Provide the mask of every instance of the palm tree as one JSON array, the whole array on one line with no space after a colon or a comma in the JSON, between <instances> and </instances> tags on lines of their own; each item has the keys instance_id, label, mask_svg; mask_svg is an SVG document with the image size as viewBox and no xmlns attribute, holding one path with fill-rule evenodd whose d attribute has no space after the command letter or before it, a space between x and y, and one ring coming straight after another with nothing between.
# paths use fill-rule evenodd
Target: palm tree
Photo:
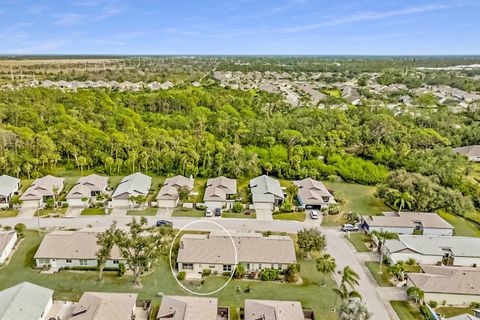
<instances>
[{"instance_id":1,"label":"palm tree","mask_svg":"<svg viewBox=\"0 0 480 320\"><path fill-rule=\"evenodd\" d=\"M326 282L325 284L326 275L334 272L336 268L336 262L334 258L329 254L324 254L317 258L316 263L317 270L323 274L323 277L322 286L325 286Z\"/></svg>"},{"instance_id":2,"label":"palm tree","mask_svg":"<svg viewBox=\"0 0 480 320\"><path fill-rule=\"evenodd\" d=\"M289 185L286 190L289 195L290 199L290 201L293 205L293 199L298 193L298 186L297 186L293 183Z\"/></svg>"},{"instance_id":3,"label":"palm tree","mask_svg":"<svg viewBox=\"0 0 480 320\"><path fill-rule=\"evenodd\" d=\"M411 210L414 199L408 192L395 192L393 195L394 201L393 205L397 208L398 208L398 212L400 212L406 207L410 208Z\"/></svg>"},{"instance_id":4,"label":"palm tree","mask_svg":"<svg viewBox=\"0 0 480 320\"><path fill-rule=\"evenodd\" d=\"M420 301L424 299L424 292L420 289L416 287L410 287L409 289L408 287L407 294L408 300L414 301L415 303L419 303Z\"/></svg>"},{"instance_id":5,"label":"palm tree","mask_svg":"<svg viewBox=\"0 0 480 320\"><path fill-rule=\"evenodd\" d=\"M339 309L339 320L367 320L371 319L371 315L366 307L366 305L357 299L350 299L342 304Z\"/></svg>"},{"instance_id":6,"label":"palm tree","mask_svg":"<svg viewBox=\"0 0 480 320\"><path fill-rule=\"evenodd\" d=\"M343 269L342 274L342 283L347 284L353 289L355 288L355 286L359 285L359 276L356 272L352 270L350 266L347 266Z\"/></svg>"},{"instance_id":7,"label":"palm tree","mask_svg":"<svg viewBox=\"0 0 480 320\"><path fill-rule=\"evenodd\" d=\"M19 207L23 204L23 199L22 201L18 195L16 195L12 197L10 201L11 206L15 209Z\"/></svg>"}]
</instances>

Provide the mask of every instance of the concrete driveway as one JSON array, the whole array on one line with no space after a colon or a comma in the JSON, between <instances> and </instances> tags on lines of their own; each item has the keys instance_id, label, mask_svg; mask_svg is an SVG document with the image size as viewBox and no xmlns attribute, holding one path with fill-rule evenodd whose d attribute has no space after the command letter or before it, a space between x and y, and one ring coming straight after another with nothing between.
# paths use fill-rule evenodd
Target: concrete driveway
<instances>
[{"instance_id":1,"label":"concrete driveway","mask_svg":"<svg viewBox=\"0 0 480 320\"><path fill-rule=\"evenodd\" d=\"M156 217L164 219L172 217L173 209L174 208L158 208Z\"/></svg>"},{"instance_id":2,"label":"concrete driveway","mask_svg":"<svg viewBox=\"0 0 480 320\"><path fill-rule=\"evenodd\" d=\"M255 210L256 214L256 218L257 220L266 221L273 221L272 211L267 209L257 209Z\"/></svg>"},{"instance_id":3,"label":"concrete driveway","mask_svg":"<svg viewBox=\"0 0 480 320\"><path fill-rule=\"evenodd\" d=\"M115 217L126 217L126 216L128 209L126 208L114 208L113 210L112 208L111 214L108 216Z\"/></svg>"},{"instance_id":4,"label":"concrete driveway","mask_svg":"<svg viewBox=\"0 0 480 320\"><path fill-rule=\"evenodd\" d=\"M69 218L81 217L81 213L84 208L73 207L69 207L71 208L68 208L65 216Z\"/></svg>"},{"instance_id":5,"label":"concrete driveway","mask_svg":"<svg viewBox=\"0 0 480 320\"><path fill-rule=\"evenodd\" d=\"M21 208L19 211L19 215L18 213L17 218L30 218L34 217L34 215L37 209L35 208Z\"/></svg>"}]
</instances>

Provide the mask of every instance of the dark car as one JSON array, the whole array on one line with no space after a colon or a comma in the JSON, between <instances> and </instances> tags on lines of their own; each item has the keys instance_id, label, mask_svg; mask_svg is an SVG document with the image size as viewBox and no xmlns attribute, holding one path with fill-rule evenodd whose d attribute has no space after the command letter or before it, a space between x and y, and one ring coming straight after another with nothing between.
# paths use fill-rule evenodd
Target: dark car
<instances>
[{"instance_id":1,"label":"dark car","mask_svg":"<svg viewBox=\"0 0 480 320\"><path fill-rule=\"evenodd\" d=\"M169 221L165 220L159 220L156 222L156 226L159 227L165 226L170 227L174 226L173 225L173 223Z\"/></svg>"},{"instance_id":2,"label":"dark car","mask_svg":"<svg viewBox=\"0 0 480 320\"><path fill-rule=\"evenodd\" d=\"M215 216L221 216L221 215L222 212L220 208L216 208L214 212Z\"/></svg>"}]
</instances>

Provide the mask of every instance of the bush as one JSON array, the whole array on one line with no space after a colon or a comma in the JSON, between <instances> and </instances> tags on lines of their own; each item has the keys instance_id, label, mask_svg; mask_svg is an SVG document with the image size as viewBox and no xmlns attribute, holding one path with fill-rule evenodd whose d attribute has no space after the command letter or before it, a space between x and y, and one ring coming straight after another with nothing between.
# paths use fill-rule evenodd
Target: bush
<instances>
[{"instance_id":1,"label":"bush","mask_svg":"<svg viewBox=\"0 0 480 320\"><path fill-rule=\"evenodd\" d=\"M126 271L126 268L124 263L119 263L118 269L117 271L117 275L120 277L124 275Z\"/></svg>"},{"instance_id":2,"label":"bush","mask_svg":"<svg viewBox=\"0 0 480 320\"><path fill-rule=\"evenodd\" d=\"M231 276L231 272L223 272L223 276L230 277Z\"/></svg>"},{"instance_id":3,"label":"bush","mask_svg":"<svg viewBox=\"0 0 480 320\"><path fill-rule=\"evenodd\" d=\"M8 231L12 230L12 227L10 226L4 226L4 230L7 231Z\"/></svg>"},{"instance_id":4,"label":"bush","mask_svg":"<svg viewBox=\"0 0 480 320\"><path fill-rule=\"evenodd\" d=\"M206 208L206 206L204 205L196 205L196 208L199 210L205 210Z\"/></svg>"},{"instance_id":5,"label":"bush","mask_svg":"<svg viewBox=\"0 0 480 320\"><path fill-rule=\"evenodd\" d=\"M284 213L292 212L294 207L293 208L293 204L289 201L285 201L281 204L280 209L280 211Z\"/></svg>"},{"instance_id":6,"label":"bush","mask_svg":"<svg viewBox=\"0 0 480 320\"><path fill-rule=\"evenodd\" d=\"M294 283L298 281L299 279L300 264L293 264L288 266L284 273L285 275L285 281L289 282L290 283Z\"/></svg>"},{"instance_id":7,"label":"bush","mask_svg":"<svg viewBox=\"0 0 480 320\"><path fill-rule=\"evenodd\" d=\"M436 301L431 300L431 301L428 302L428 305L432 308L436 308L438 306L438 302Z\"/></svg>"},{"instance_id":8,"label":"bush","mask_svg":"<svg viewBox=\"0 0 480 320\"><path fill-rule=\"evenodd\" d=\"M280 272L278 271L280 270L268 268L270 269L264 269L261 274L261 280L264 281L271 281L278 280L280 275Z\"/></svg>"},{"instance_id":9,"label":"bush","mask_svg":"<svg viewBox=\"0 0 480 320\"><path fill-rule=\"evenodd\" d=\"M245 277L246 273L245 267L243 265L239 264L236 268L234 272L234 278L239 279L241 279Z\"/></svg>"},{"instance_id":10,"label":"bush","mask_svg":"<svg viewBox=\"0 0 480 320\"><path fill-rule=\"evenodd\" d=\"M241 213L244 209L244 208L243 204L239 202L236 202L233 204L232 211L236 213Z\"/></svg>"},{"instance_id":11,"label":"bush","mask_svg":"<svg viewBox=\"0 0 480 320\"><path fill-rule=\"evenodd\" d=\"M471 302L469 306L471 309L476 309L480 308L480 302Z\"/></svg>"},{"instance_id":12,"label":"bush","mask_svg":"<svg viewBox=\"0 0 480 320\"><path fill-rule=\"evenodd\" d=\"M203 269L202 271L202 275L205 276L210 276L211 274L211 269Z\"/></svg>"},{"instance_id":13,"label":"bush","mask_svg":"<svg viewBox=\"0 0 480 320\"><path fill-rule=\"evenodd\" d=\"M177 278L180 282L181 281L185 280L186 276L186 272L182 271L177 274Z\"/></svg>"},{"instance_id":14,"label":"bush","mask_svg":"<svg viewBox=\"0 0 480 320\"><path fill-rule=\"evenodd\" d=\"M25 232L27 228L25 224L21 223L19 223L15 225L14 229L18 234L19 236L23 238L24 234L24 232Z\"/></svg>"}]
</instances>

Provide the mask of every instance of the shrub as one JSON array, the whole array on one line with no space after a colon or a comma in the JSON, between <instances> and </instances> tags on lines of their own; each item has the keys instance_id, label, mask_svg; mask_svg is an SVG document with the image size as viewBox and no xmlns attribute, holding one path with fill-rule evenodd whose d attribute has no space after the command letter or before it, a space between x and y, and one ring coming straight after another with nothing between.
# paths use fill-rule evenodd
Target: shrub
<instances>
[{"instance_id":1,"label":"shrub","mask_svg":"<svg viewBox=\"0 0 480 320\"><path fill-rule=\"evenodd\" d=\"M244 208L243 204L239 202L236 202L233 204L232 211L236 213L241 213L244 209Z\"/></svg>"},{"instance_id":2,"label":"shrub","mask_svg":"<svg viewBox=\"0 0 480 320\"><path fill-rule=\"evenodd\" d=\"M238 264L234 272L234 278L239 279L244 278L246 274L246 271L244 266L240 264Z\"/></svg>"},{"instance_id":3,"label":"shrub","mask_svg":"<svg viewBox=\"0 0 480 320\"><path fill-rule=\"evenodd\" d=\"M290 283L294 283L298 281L299 279L299 277L300 265L296 264L293 264L288 266L284 273L285 275L285 281L289 282Z\"/></svg>"},{"instance_id":4,"label":"shrub","mask_svg":"<svg viewBox=\"0 0 480 320\"><path fill-rule=\"evenodd\" d=\"M15 225L14 230L18 233L20 237L23 237L26 230L27 229L25 224L21 223L19 223Z\"/></svg>"},{"instance_id":5,"label":"shrub","mask_svg":"<svg viewBox=\"0 0 480 320\"><path fill-rule=\"evenodd\" d=\"M202 270L202 274L203 276L207 276L211 275L211 269L204 269Z\"/></svg>"},{"instance_id":6,"label":"shrub","mask_svg":"<svg viewBox=\"0 0 480 320\"><path fill-rule=\"evenodd\" d=\"M480 308L480 302L471 302L469 306L471 309L476 309Z\"/></svg>"},{"instance_id":7,"label":"shrub","mask_svg":"<svg viewBox=\"0 0 480 320\"><path fill-rule=\"evenodd\" d=\"M293 210L293 204L289 201L285 201L281 204L280 209L280 211L285 213L288 212L292 212Z\"/></svg>"},{"instance_id":8,"label":"shrub","mask_svg":"<svg viewBox=\"0 0 480 320\"><path fill-rule=\"evenodd\" d=\"M117 275L120 277L124 275L126 271L126 268L124 263L119 263L118 269L117 271Z\"/></svg>"},{"instance_id":9,"label":"shrub","mask_svg":"<svg viewBox=\"0 0 480 320\"><path fill-rule=\"evenodd\" d=\"M428 305L432 308L436 308L438 306L438 302L436 301L431 300L431 301L428 302Z\"/></svg>"},{"instance_id":10,"label":"shrub","mask_svg":"<svg viewBox=\"0 0 480 320\"><path fill-rule=\"evenodd\" d=\"M180 282L181 281L185 280L186 276L186 272L182 271L177 274L177 278Z\"/></svg>"},{"instance_id":11,"label":"shrub","mask_svg":"<svg viewBox=\"0 0 480 320\"><path fill-rule=\"evenodd\" d=\"M264 281L271 281L278 280L280 275L280 274L279 270L268 268L270 269L264 269L261 274L261 280Z\"/></svg>"},{"instance_id":12,"label":"shrub","mask_svg":"<svg viewBox=\"0 0 480 320\"><path fill-rule=\"evenodd\" d=\"M196 205L196 208L200 210L205 210L206 208L206 206L204 205Z\"/></svg>"},{"instance_id":13,"label":"shrub","mask_svg":"<svg viewBox=\"0 0 480 320\"><path fill-rule=\"evenodd\" d=\"M8 231L12 230L12 227L10 226L4 226L4 230L7 231Z\"/></svg>"},{"instance_id":14,"label":"shrub","mask_svg":"<svg viewBox=\"0 0 480 320\"><path fill-rule=\"evenodd\" d=\"M223 272L223 276L230 277L231 276L231 272Z\"/></svg>"},{"instance_id":15,"label":"shrub","mask_svg":"<svg viewBox=\"0 0 480 320\"><path fill-rule=\"evenodd\" d=\"M63 202L62 204L62 208L68 208L69 206L67 202Z\"/></svg>"}]
</instances>

